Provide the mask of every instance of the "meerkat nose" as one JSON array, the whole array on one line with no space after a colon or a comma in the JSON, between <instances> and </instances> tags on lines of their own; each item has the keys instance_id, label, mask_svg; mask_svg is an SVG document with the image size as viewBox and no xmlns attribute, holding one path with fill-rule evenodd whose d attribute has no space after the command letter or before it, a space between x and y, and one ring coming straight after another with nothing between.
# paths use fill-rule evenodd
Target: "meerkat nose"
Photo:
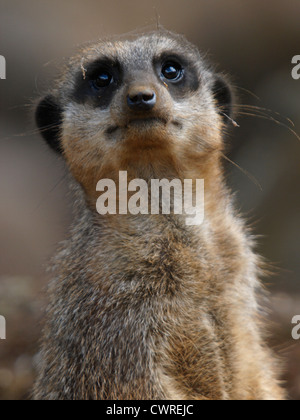
<instances>
[{"instance_id":1,"label":"meerkat nose","mask_svg":"<svg viewBox=\"0 0 300 420\"><path fill-rule=\"evenodd\" d=\"M134 111L149 111L153 109L156 104L157 98L156 99L156 94L153 90L149 89L139 89L133 88L128 94L127 98L127 102L130 109Z\"/></svg>"}]
</instances>

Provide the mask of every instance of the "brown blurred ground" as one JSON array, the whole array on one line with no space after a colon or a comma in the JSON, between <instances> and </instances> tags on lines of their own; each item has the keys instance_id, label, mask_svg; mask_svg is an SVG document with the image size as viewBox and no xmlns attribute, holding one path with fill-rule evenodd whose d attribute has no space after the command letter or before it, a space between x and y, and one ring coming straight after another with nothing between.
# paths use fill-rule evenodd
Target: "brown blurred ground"
<instances>
[{"instance_id":1,"label":"brown blurred ground","mask_svg":"<svg viewBox=\"0 0 300 420\"><path fill-rule=\"evenodd\" d=\"M33 131L32 114L28 105L46 89L64 56L69 56L78 44L104 36L128 32L147 25L155 25L158 19L168 29L183 33L203 51L223 70L230 74L235 85L253 92L255 96L237 88L241 103L271 109L281 115L268 114L288 125L287 117L293 120L296 132L300 133L300 82L291 78L291 58L300 53L299 0L274 0L270 2L229 0L225 2L200 0L113 0L109 2L101 0L43 1L29 0L0 1L0 55L5 55L7 62L7 81L0 80L0 312L7 320L7 341L0 341L0 399L13 399L28 398L33 376L33 366L39 336L43 302L42 291L46 283L45 267L59 240L63 238L70 219L69 199L65 182L59 182L64 174L63 166ZM240 128L234 130L228 140L231 150L229 157L254 176L262 186L262 191L246 176L231 165L227 165L228 181L237 194L237 205L254 225L254 232L264 236L259 239L259 251L277 266L277 273L268 282L272 295L273 345L286 361L285 377L291 398L300 400L300 343L291 340L291 318L300 312L300 265L299 261L300 209L299 183L300 179L300 143L289 130L269 120L237 115Z\"/></svg>"}]
</instances>

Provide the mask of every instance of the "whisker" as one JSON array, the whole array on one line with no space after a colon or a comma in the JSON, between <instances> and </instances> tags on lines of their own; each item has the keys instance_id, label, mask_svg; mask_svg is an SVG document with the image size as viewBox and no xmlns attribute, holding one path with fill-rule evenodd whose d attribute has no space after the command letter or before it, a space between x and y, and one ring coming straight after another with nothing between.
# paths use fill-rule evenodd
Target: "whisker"
<instances>
[{"instance_id":1,"label":"whisker","mask_svg":"<svg viewBox=\"0 0 300 420\"><path fill-rule=\"evenodd\" d=\"M49 129L55 128L59 128L61 126L58 124L54 124L46 126L42 129L36 128L29 131L24 132L15 134L13 134L9 137L2 138L1 140L8 139L14 137L24 137L37 134L42 133L48 130Z\"/></svg>"},{"instance_id":2,"label":"whisker","mask_svg":"<svg viewBox=\"0 0 300 420\"><path fill-rule=\"evenodd\" d=\"M237 86L234 86L234 89L237 89L245 92L250 95L254 98L259 101L261 100L258 96L251 91L247 89Z\"/></svg>"},{"instance_id":3,"label":"whisker","mask_svg":"<svg viewBox=\"0 0 300 420\"><path fill-rule=\"evenodd\" d=\"M244 169L239 165L226 156L225 154L220 151L220 153L224 159L228 161L228 162L232 164L237 168L253 182L262 192L263 190L263 189L261 185L255 177L246 170Z\"/></svg>"},{"instance_id":4,"label":"whisker","mask_svg":"<svg viewBox=\"0 0 300 420\"><path fill-rule=\"evenodd\" d=\"M68 175L68 173L65 173L55 184L48 192L33 210L31 214L33 215L41 206L45 201L47 199L48 195L52 194L59 185L65 180Z\"/></svg>"},{"instance_id":5,"label":"whisker","mask_svg":"<svg viewBox=\"0 0 300 420\"><path fill-rule=\"evenodd\" d=\"M287 129L300 141L300 136L296 133L297 132L287 125L277 120L271 116L267 116L263 114L258 114L247 112L243 112L241 111L237 113L240 115L255 117L276 123L278 125Z\"/></svg>"},{"instance_id":6,"label":"whisker","mask_svg":"<svg viewBox=\"0 0 300 420\"><path fill-rule=\"evenodd\" d=\"M240 125L230 117L226 114L222 112L222 115L226 117L233 125L235 127L240 128Z\"/></svg>"},{"instance_id":7,"label":"whisker","mask_svg":"<svg viewBox=\"0 0 300 420\"><path fill-rule=\"evenodd\" d=\"M295 125L293 121L289 118L280 114L280 113L270 109L256 106L244 104L240 104L242 105L236 105L232 106L235 107L238 109L242 108L248 110L256 111L260 111L262 115L268 116L271 118L275 118L268 114L272 114L275 115L285 120L290 123L294 128L295 126Z\"/></svg>"}]
</instances>

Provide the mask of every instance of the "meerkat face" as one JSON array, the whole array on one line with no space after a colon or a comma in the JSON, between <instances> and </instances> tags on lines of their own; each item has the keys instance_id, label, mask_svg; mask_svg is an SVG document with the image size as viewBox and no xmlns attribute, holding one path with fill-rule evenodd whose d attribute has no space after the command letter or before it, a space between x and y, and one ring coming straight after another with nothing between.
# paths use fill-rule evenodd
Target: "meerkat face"
<instances>
[{"instance_id":1,"label":"meerkat face","mask_svg":"<svg viewBox=\"0 0 300 420\"><path fill-rule=\"evenodd\" d=\"M210 70L195 47L179 36L162 31L148 34L134 39L100 42L83 50L70 61L68 69L58 84L57 89L41 101L37 109L36 118L37 124L47 142L55 151L62 153L76 179L92 194L99 179L112 178L121 170L127 170L133 177L174 176L197 160L222 147L222 133L231 112L231 93L223 79Z\"/></svg>"}]
</instances>

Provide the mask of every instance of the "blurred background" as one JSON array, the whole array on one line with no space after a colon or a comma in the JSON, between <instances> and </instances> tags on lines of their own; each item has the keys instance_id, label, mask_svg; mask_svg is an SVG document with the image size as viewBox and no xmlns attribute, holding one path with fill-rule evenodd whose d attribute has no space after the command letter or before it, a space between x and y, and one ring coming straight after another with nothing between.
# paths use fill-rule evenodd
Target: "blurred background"
<instances>
[{"instance_id":1,"label":"blurred background","mask_svg":"<svg viewBox=\"0 0 300 420\"><path fill-rule=\"evenodd\" d=\"M300 227L300 142L292 132L300 133L300 80L296 81L291 78L292 57L300 53L300 4L299 0L275 0L271 2L230 0L221 2L217 0L43 0L0 0L0 52L7 60L7 80L0 81L0 315L5 316L7 323L7 341L0 341L0 399L26 399L30 396L45 301L44 291L47 280L45 269L59 241L64 238L70 222L72 202L64 177L64 166L47 147L34 129L32 104L47 88L64 58L72 54L77 45L104 36L132 31L149 25L155 27L158 21L168 29L184 34L204 52L219 70L229 75L237 90L239 103L262 108L242 108L236 119L240 127L233 129L227 140L229 158L252 175L248 176L232 164L225 164L229 183L236 194L236 206L244 213L258 238L258 250L274 265L274 274L265 283L271 293L270 316L272 323L270 343L276 352L284 361L283 377L291 399L300 400L300 342L291 338L291 320L294 315L300 315L300 265L299 247Z\"/></svg>"}]
</instances>

